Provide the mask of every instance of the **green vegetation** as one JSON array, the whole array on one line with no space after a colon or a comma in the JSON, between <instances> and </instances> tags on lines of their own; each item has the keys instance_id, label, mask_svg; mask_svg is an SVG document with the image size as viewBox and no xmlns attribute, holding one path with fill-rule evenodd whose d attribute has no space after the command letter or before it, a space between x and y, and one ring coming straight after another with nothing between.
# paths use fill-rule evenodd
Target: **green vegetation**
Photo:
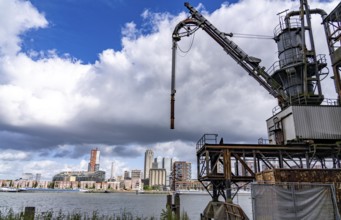
<instances>
[{"instance_id":1,"label":"green vegetation","mask_svg":"<svg viewBox=\"0 0 341 220\"><path fill-rule=\"evenodd\" d=\"M149 191L153 190L156 191L162 191L162 187L160 186L151 186L145 185L143 188L143 190Z\"/></svg>"},{"instance_id":2,"label":"green vegetation","mask_svg":"<svg viewBox=\"0 0 341 220\"><path fill-rule=\"evenodd\" d=\"M152 190L152 187L148 185L144 185L143 190Z\"/></svg>"},{"instance_id":3,"label":"green vegetation","mask_svg":"<svg viewBox=\"0 0 341 220\"><path fill-rule=\"evenodd\" d=\"M6 210L0 210L0 220L19 220L23 219L28 220L155 220L160 219L153 217L141 217L135 216L131 213L124 210L121 214L105 215L101 214L97 211L93 211L92 214L82 213L74 211L75 212L64 214L61 209L56 213L52 210L47 211L39 213L35 213L34 218L30 215L31 213L26 214L22 212L18 213L14 213L15 212L11 209ZM161 220L177 220L175 215L170 209L162 210L160 218ZM183 212L179 220L189 220L187 213Z\"/></svg>"},{"instance_id":4,"label":"green vegetation","mask_svg":"<svg viewBox=\"0 0 341 220\"><path fill-rule=\"evenodd\" d=\"M175 213L170 209L172 208L168 208L165 210L163 209L161 214L160 217L161 220L178 220L176 217ZM179 220L189 220L189 218L186 212L184 211L180 214L180 218Z\"/></svg>"}]
</instances>

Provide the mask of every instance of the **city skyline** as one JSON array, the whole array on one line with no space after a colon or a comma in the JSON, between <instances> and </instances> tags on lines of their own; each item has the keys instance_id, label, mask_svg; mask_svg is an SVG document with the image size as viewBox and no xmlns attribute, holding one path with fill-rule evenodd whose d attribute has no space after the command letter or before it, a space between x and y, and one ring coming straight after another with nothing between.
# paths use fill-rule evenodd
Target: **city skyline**
<instances>
[{"instance_id":1,"label":"city skyline","mask_svg":"<svg viewBox=\"0 0 341 220\"><path fill-rule=\"evenodd\" d=\"M151 149L158 155L177 158L196 164L196 143L204 133L215 133L230 143L256 143L259 138L267 138L266 120L272 115L272 110L278 102L272 97L201 30L196 31L195 38L183 38L178 46L184 53L177 55L177 89L175 123L175 131L169 128L172 32L177 24L189 15L182 1L105 1L76 1L0 0L0 8L7 8L0 16L0 89L0 141L0 179L17 179L24 173L41 173L41 179L51 179L54 174L62 171L87 170L90 150L97 147L101 152L101 169L109 175L114 161L117 175L121 174L124 170L143 169L144 154L146 149ZM191 4L204 14L207 19L224 32L272 36L274 28L278 25L278 13L286 9L297 10L298 1L249 0L245 1L205 2L193 0ZM261 65L267 68L278 60L276 43L272 40L239 38L234 36L230 38L250 55L262 59ZM338 0L324 1L309 1L310 8L321 8L328 13L338 4ZM315 40L317 54L327 54L327 61L330 62L324 34L317 34ZM336 98L333 82L329 76L325 78L323 95L327 98ZM324 33L320 16L313 16L313 32Z\"/></svg>"}]
</instances>

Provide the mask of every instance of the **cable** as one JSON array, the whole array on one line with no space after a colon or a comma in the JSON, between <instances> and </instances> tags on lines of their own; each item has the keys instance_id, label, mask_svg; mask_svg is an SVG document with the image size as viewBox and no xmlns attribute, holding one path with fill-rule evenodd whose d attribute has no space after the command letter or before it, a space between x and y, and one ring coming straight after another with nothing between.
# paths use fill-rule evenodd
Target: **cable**
<instances>
[{"instance_id":1,"label":"cable","mask_svg":"<svg viewBox=\"0 0 341 220\"><path fill-rule=\"evenodd\" d=\"M192 34L192 38L189 48L186 50L182 50L178 44L177 47L181 53L182 51L183 54L187 54L191 49L193 45L195 33Z\"/></svg>"},{"instance_id":2,"label":"cable","mask_svg":"<svg viewBox=\"0 0 341 220\"><path fill-rule=\"evenodd\" d=\"M248 38L263 39L273 39L274 37L266 35L258 35L248 34L236 33L232 33L233 38L234 37L243 38Z\"/></svg>"}]
</instances>

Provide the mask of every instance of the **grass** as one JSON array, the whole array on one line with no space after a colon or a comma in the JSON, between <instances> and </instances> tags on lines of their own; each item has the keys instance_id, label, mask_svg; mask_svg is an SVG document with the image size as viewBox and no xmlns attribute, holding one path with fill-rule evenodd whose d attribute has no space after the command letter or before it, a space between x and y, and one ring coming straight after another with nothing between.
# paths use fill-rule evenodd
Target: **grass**
<instances>
[{"instance_id":1,"label":"grass","mask_svg":"<svg viewBox=\"0 0 341 220\"><path fill-rule=\"evenodd\" d=\"M168 209L162 211L160 218L150 217L143 217L135 216L131 213L124 210L120 214L106 215L101 214L97 211L94 211L90 214L86 213L82 213L78 211L75 211L71 213L65 213L60 210L57 212L52 211L54 210L49 210L45 212L37 213L23 213L25 212L15 213L12 208L4 210L0 210L0 220L59 220L155 220L159 219L164 220L177 220L174 213ZM189 220L186 212L182 212L181 216L179 220Z\"/></svg>"},{"instance_id":2,"label":"grass","mask_svg":"<svg viewBox=\"0 0 341 220\"><path fill-rule=\"evenodd\" d=\"M44 212L38 213L36 212L33 216L29 213L19 212L21 213L16 213L11 209L7 209L9 210L0 211L0 220L17 220L21 219L28 220L81 220L155 220L158 218L152 217L144 217L134 216L131 212L123 211L122 213L118 214L107 215L101 214L97 211L94 211L90 214L86 213L82 213L78 211L75 211L71 213L65 213L60 210L57 213L51 210Z\"/></svg>"}]
</instances>

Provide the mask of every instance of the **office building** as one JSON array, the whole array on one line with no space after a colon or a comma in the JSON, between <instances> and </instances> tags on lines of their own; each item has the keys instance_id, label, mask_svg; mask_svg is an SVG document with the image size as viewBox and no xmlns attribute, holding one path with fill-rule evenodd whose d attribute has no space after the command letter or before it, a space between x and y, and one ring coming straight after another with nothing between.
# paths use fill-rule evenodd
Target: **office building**
<instances>
[{"instance_id":1,"label":"office building","mask_svg":"<svg viewBox=\"0 0 341 220\"><path fill-rule=\"evenodd\" d=\"M144 170L144 179L148 179L149 177L149 171L152 167L154 157L154 153L151 149L147 149L145 153Z\"/></svg>"},{"instance_id":2,"label":"office building","mask_svg":"<svg viewBox=\"0 0 341 220\"><path fill-rule=\"evenodd\" d=\"M99 171L99 166L100 152L97 147L96 149L92 149L91 152L90 157L90 161L88 165L88 171L91 172Z\"/></svg>"}]
</instances>

